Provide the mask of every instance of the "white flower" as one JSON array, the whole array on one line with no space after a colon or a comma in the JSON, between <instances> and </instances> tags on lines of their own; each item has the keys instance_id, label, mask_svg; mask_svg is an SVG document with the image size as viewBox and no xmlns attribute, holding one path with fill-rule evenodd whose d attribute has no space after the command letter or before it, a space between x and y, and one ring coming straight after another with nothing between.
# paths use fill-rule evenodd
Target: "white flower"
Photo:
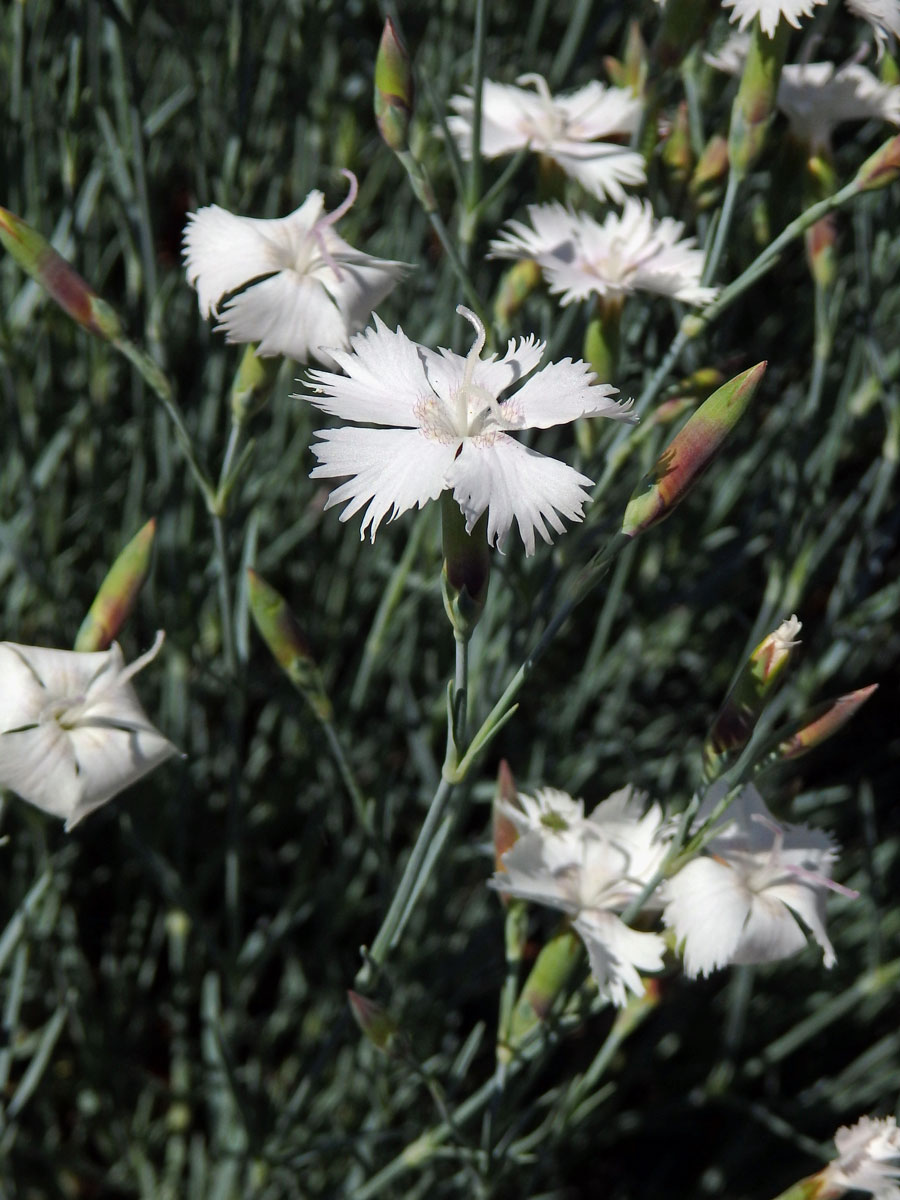
<instances>
[{"instance_id":1,"label":"white flower","mask_svg":"<svg viewBox=\"0 0 900 1200\"><path fill-rule=\"evenodd\" d=\"M607 87L595 81L566 96L552 96L544 79L539 74L522 75L517 82L534 84L535 91L485 80L482 95L481 154L488 159L528 148L551 159L597 198L609 197L620 203L624 198L623 186L642 185L646 177L643 156L625 147L599 139L634 132L640 119L641 103L628 89ZM474 99L469 95L456 95L448 102L457 114L448 117L448 126L464 158L471 158Z\"/></svg>"},{"instance_id":2,"label":"white flower","mask_svg":"<svg viewBox=\"0 0 900 1200\"><path fill-rule=\"evenodd\" d=\"M881 83L872 73L859 64L851 63L839 68L830 62L786 65L782 70L776 100L778 108L787 116L795 136L816 151L829 151L832 129L846 121L879 119L900 125L900 86ZM710 65L729 74L741 72L748 45L747 38L739 34L727 40L717 54L704 56Z\"/></svg>"},{"instance_id":3,"label":"white flower","mask_svg":"<svg viewBox=\"0 0 900 1200\"><path fill-rule=\"evenodd\" d=\"M790 618L785 620L769 635L772 640L772 653L783 653L796 645L800 644L799 634L802 629L802 623L796 615L792 614Z\"/></svg>"},{"instance_id":4,"label":"white flower","mask_svg":"<svg viewBox=\"0 0 900 1200\"><path fill-rule=\"evenodd\" d=\"M364 326L374 308L388 293L407 269L406 264L374 257L353 249L332 228L351 206L357 191L356 178L344 171L352 183L345 203L332 213L323 215L324 199L320 191L312 191L301 206L285 218L263 220L234 215L214 204L189 215L184 237L184 253L188 282L197 289L202 316L216 315L228 342L259 342L258 354L268 356L283 354L304 363L312 359L333 366L332 348L347 349L350 335ZM224 305L223 297L236 292Z\"/></svg>"},{"instance_id":5,"label":"white flower","mask_svg":"<svg viewBox=\"0 0 900 1200\"><path fill-rule=\"evenodd\" d=\"M20 645L9 642L0 642L0 785L11 789L42 810L66 819L66 830L176 752L175 747L150 723L129 680L156 656L164 637L159 632L151 650L126 667L118 643L106 651L85 653Z\"/></svg>"},{"instance_id":6,"label":"white flower","mask_svg":"<svg viewBox=\"0 0 900 1200\"><path fill-rule=\"evenodd\" d=\"M796 136L807 143L815 150L828 150L832 131L841 122L876 118L900 125L900 86L883 84L863 66L852 62L839 68L829 62L787 65L783 69L777 95L777 104L787 117Z\"/></svg>"},{"instance_id":7,"label":"white flower","mask_svg":"<svg viewBox=\"0 0 900 1200\"><path fill-rule=\"evenodd\" d=\"M384 429L347 427L316 432L322 440L311 447L319 462L311 478L352 477L330 494L326 508L347 501L340 520L347 520L365 506L360 536L370 530L372 539L387 514L391 520L414 506L421 507L448 488L464 514L469 533L483 513L488 511L487 538L502 548L514 518L529 555L535 550L535 531L549 543L548 525L558 533L565 531L560 516L581 521L590 480L562 462L536 453L510 437L508 431L550 427L593 414L628 419L627 407L609 398L617 389L596 383L588 365L568 359L547 365L510 395L502 395L535 369L546 347L532 337L509 342L505 358L479 358L486 338L483 327L475 315L460 306L459 310L478 331L474 346L465 358L443 348L437 353L410 340L399 328L393 333L375 316L375 326L352 339L353 353L334 353L346 376L315 370L309 373L318 394L307 397L323 411L343 419L391 427Z\"/></svg>"},{"instance_id":8,"label":"white flower","mask_svg":"<svg viewBox=\"0 0 900 1200\"><path fill-rule=\"evenodd\" d=\"M837 856L829 835L803 826L777 824L754 787L746 787L734 801L703 855L692 860L667 882L664 921L684 944L684 966L690 977L733 963L758 963L776 961L801 950L806 941L798 916L823 950L826 968L835 964L835 953L825 931L825 893L833 889L853 897L857 894L833 882L825 873ZM698 815L698 823L707 817L723 794L718 786L710 791Z\"/></svg>"},{"instance_id":9,"label":"white flower","mask_svg":"<svg viewBox=\"0 0 900 1200\"><path fill-rule=\"evenodd\" d=\"M628 198L621 215L611 212L601 224L585 213L576 213L557 203L527 207L533 228L515 220L509 223L507 234L491 243L491 253L496 257L533 259L540 265L552 293L561 294L563 306L594 294L611 299L639 290L671 296L688 303L703 304L713 300L717 289L699 286L704 257L692 238L681 239L683 224L669 217L655 221L650 203Z\"/></svg>"},{"instance_id":10,"label":"white flower","mask_svg":"<svg viewBox=\"0 0 900 1200\"><path fill-rule=\"evenodd\" d=\"M780 19L784 18L794 28L800 28L800 18L811 15L813 8L818 4L825 3L825 0L723 0L723 5L734 9L730 19L740 21L740 28L745 29L758 17L762 29L770 38L774 36Z\"/></svg>"},{"instance_id":11,"label":"white flower","mask_svg":"<svg viewBox=\"0 0 900 1200\"><path fill-rule=\"evenodd\" d=\"M900 1133L894 1117L879 1119L864 1116L853 1127L841 1127L835 1135L835 1144L839 1157L828 1165L820 1175L825 1188L819 1192L823 1196L834 1196L850 1190L870 1193L876 1200L900 1200Z\"/></svg>"},{"instance_id":12,"label":"white flower","mask_svg":"<svg viewBox=\"0 0 900 1200\"><path fill-rule=\"evenodd\" d=\"M524 833L502 859L503 869L490 880L490 886L509 895L559 909L573 917L573 927L585 942L593 974L601 993L618 1005L626 1003L628 991L640 996L644 991L639 972L661 970L664 942L659 935L630 929L617 916L643 889L665 858L669 831L656 804L641 816L642 798L626 787L598 805L587 819L577 820L580 803L563 793L552 793L554 810L567 812L572 823L563 833L542 821ZM548 808L546 791L541 807Z\"/></svg>"},{"instance_id":13,"label":"white flower","mask_svg":"<svg viewBox=\"0 0 900 1200\"><path fill-rule=\"evenodd\" d=\"M534 797L521 793L517 793L516 804L501 800L498 806L515 828L519 837L534 832L544 837L545 847L557 852L564 861L584 835L585 820L582 800L573 798L566 792L551 787L535 790Z\"/></svg>"},{"instance_id":14,"label":"white flower","mask_svg":"<svg viewBox=\"0 0 900 1200\"><path fill-rule=\"evenodd\" d=\"M874 30L878 49L878 58L881 59L890 37L900 40L900 0L846 0L848 10L868 22Z\"/></svg>"}]
</instances>

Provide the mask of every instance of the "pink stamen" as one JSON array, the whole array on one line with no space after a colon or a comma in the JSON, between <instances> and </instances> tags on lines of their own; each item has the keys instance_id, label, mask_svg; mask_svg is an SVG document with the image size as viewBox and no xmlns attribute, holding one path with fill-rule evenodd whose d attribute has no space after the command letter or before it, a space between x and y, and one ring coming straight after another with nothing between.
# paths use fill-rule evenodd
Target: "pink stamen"
<instances>
[{"instance_id":1,"label":"pink stamen","mask_svg":"<svg viewBox=\"0 0 900 1200\"><path fill-rule=\"evenodd\" d=\"M311 231L322 258L338 279L342 279L342 273L338 264L328 249L321 232L323 228L329 227L337 222L347 213L354 203L358 193L358 182L356 177L350 170L342 169L341 173L349 180L349 189L347 197L336 209L320 218Z\"/></svg>"}]
</instances>

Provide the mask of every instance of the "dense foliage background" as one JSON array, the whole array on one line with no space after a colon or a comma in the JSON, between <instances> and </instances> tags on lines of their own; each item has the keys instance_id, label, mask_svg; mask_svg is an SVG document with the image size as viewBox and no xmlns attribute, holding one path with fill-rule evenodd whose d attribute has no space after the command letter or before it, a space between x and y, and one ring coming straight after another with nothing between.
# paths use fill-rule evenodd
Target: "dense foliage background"
<instances>
[{"instance_id":1,"label":"dense foliage background","mask_svg":"<svg viewBox=\"0 0 900 1200\"><path fill-rule=\"evenodd\" d=\"M310 715L250 627L242 584L236 600L243 697L224 676L210 527L164 414L127 362L74 326L6 256L0 258L0 605L3 639L67 647L111 560L150 515L159 519L153 571L121 640L130 660L165 628L166 650L139 682L147 712L184 753L70 834L9 795L3 811L0 965L0 1193L21 1197L440 1196L767 1197L817 1165L835 1127L865 1112L893 1112L900 1083L897 722L900 401L898 183L838 214L839 277L828 298L831 339L814 374L814 295L801 244L686 351L664 395L695 395L677 381L706 366L727 376L768 358L766 382L726 452L671 520L630 547L565 628L471 782L456 794L457 825L375 994L401 1026L424 1073L360 1037L345 1000L439 777L453 644L441 604L439 518L432 510L381 528L374 547L322 509L326 491L309 480L311 434L324 420L293 393L297 367L287 362L252 431L256 446L227 518L234 578L250 563L286 595L313 645L363 790L376 799L377 845L363 837ZM374 3L217 0L187 8L160 0L16 0L0 12L0 202L49 236L169 370L202 458L217 465L228 433L228 390L241 353L207 328L179 262L185 213L207 202L259 217L284 215L318 186L334 208L346 192L339 167L358 174L361 195L340 230L353 245L418 267L378 310L422 343L468 347L454 275L371 115L372 65L387 9ZM576 1010L493 1107L480 1108L363 1193L359 1190L442 1117L435 1088L453 1112L492 1077L504 914L490 890L490 802L501 757L523 788L551 784L595 802L629 780L677 811L699 783L702 739L746 651L794 610L804 622L802 651L776 704L782 717L874 681L882 686L848 729L766 785L777 813L833 830L845 849L836 876L863 895L828 901L838 966L825 973L816 947L785 963L688 982L676 968L659 980L658 1001L586 1094L576 1088L610 1031L611 1010L590 1013L590 987L576 993ZM485 714L579 564L617 527L626 499L672 429L645 420L582 525L526 561L519 544L494 559L490 604L472 646L473 714ZM540 70L557 89L604 77L604 55L621 55L632 15L651 40L659 10L610 0L524 6L498 0L488 6L485 73L503 81ZM459 211L438 119L471 76L474 4L434 0L399 11L419 82L415 138L452 231ZM720 279L732 278L807 201L781 117L744 192ZM667 115L688 90L701 123L694 140L726 132L734 84L704 64L701 51L725 37L723 14L661 91ZM664 299L635 300L626 306L619 388L636 396L675 334L679 314ZM483 296L494 295L504 266L484 257L489 237L538 193L534 163L527 160L483 217L471 273ZM534 292L514 330L549 337L553 356L580 355L585 314ZM789 61L816 37L815 58L846 59L866 29L833 3L793 38ZM705 210L664 170L657 147L648 166L654 203L704 238L717 197ZM841 183L890 132L874 125L842 127L834 150ZM604 427L590 458L565 429L540 442L599 479L615 431ZM401 585L368 679L359 675L366 642L385 590ZM533 948L555 927L549 913L534 913Z\"/></svg>"}]
</instances>

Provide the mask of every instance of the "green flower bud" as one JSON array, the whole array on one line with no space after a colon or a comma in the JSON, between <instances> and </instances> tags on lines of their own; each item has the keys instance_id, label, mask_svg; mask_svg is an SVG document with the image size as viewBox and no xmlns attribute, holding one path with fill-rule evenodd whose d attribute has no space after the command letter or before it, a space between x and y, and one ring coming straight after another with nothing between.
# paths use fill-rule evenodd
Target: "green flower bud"
<instances>
[{"instance_id":1,"label":"green flower bud","mask_svg":"<svg viewBox=\"0 0 900 1200\"><path fill-rule=\"evenodd\" d=\"M106 340L115 340L123 334L120 320L112 308L94 292L86 282L43 236L5 208L0 207L0 241L22 269L38 282L70 317L86 330Z\"/></svg>"},{"instance_id":2,"label":"green flower bud","mask_svg":"<svg viewBox=\"0 0 900 1200\"><path fill-rule=\"evenodd\" d=\"M106 650L115 638L132 610L139 591L147 576L156 528L156 521L153 517L139 531L119 554L103 581L76 637L73 649L80 652L93 652Z\"/></svg>"},{"instance_id":3,"label":"green flower bud","mask_svg":"<svg viewBox=\"0 0 900 1200\"><path fill-rule=\"evenodd\" d=\"M376 59L374 79L374 108L377 125L384 141L395 153L404 150L408 147L408 135L414 100L414 85L409 57L389 17L385 23Z\"/></svg>"},{"instance_id":4,"label":"green flower bud","mask_svg":"<svg viewBox=\"0 0 900 1200\"><path fill-rule=\"evenodd\" d=\"M325 691L318 668L297 622L283 597L252 569L247 569L250 612L257 628L279 665L309 704L318 718L324 722L330 722L334 716L331 703Z\"/></svg>"},{"instance_id":5,"label":"green flower bud","mask_svg":"<svg viewBox=\"0 0 900 1200\"><path fill-rule=\"evenodd\" d=\"M765 371L766 363L762 362L732 379L721 387L699 407L665 449L653 468L634 491L624 514L622 533L631 538L665 519L684 498L716 456L748 406Z\"/></svg>"}]
</instances>

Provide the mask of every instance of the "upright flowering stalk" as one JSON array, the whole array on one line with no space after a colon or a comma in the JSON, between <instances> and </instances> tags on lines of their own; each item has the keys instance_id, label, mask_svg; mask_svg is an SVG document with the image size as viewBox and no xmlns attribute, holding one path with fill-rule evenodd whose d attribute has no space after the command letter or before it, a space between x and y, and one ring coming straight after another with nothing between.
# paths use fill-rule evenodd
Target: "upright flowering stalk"
<instances>
[{"instance_id":1,"label":"upright flowering stalk","mask_svg":"<svg viewBox=\"0 0 900 1200\"><path fill-rule=\"evenodd\" d=\"M482 95L481 154L488 159L528 149L550 160L597 198L623 202L626 187L640 185L646 180L643 155L605 139L630 134L637 128L642 104L629 89L608 88L596 81L565 96L552 96L542 75L530 74L521 76L516 83L531 85L528 89L484 80ZM474 103L470 95L456 95L448 102L456 114L449 117L448 126L464 158L471 158Z\"/></svg>"},{"instance_id":2,"label":"upright flowering stalk","mask_svg":"<svg viewBox=\"0 0 900 1200\"><path fill-rule=\"evenodd\" d=\"M826 968L835 964L835 953L825 931L825 896L830 889L855 898L856 893L834 882L827 873L837 854L828 834L799 825L777 823L754 787L746 787L734 801L702 853L679 870L665 885L664 923L672 928L683 951L685 970L689 976L704 975L725 965L772 962L796 953L806 945L805 926L822 949ZM695 829L709 818L725 791L719 784L706 797L696 820Z\"/></svg>"},{"instance_id":3,"label":"upright flowering stalk","mask_svg":"<svg viewBox=\"0 0 900 1200\"><path fill-rule=\"evenodd\" d=\"M661 969L664 944L659 935L630 929L618 916L644 889L660 868L667 851L670 832L657 805L643 813L643 797L626 787L597 805L589 817L584 817L582 802L554 789L541 790L533 797L519 796L519 807L509 806L507 814L521 835L502 859L502 868L489 883L506 894L562 910L572 918L572 927L587 947L592 972L601 994L620 1006L626 1003L629 992L640 996L644 989L639 973Z\"/></svg>"},{"instance_id":4,"label":"upright flowering stalk","mask_svg":"<svg viewBox=\"0 0 900 1200\"><path fill-rule=\"evenodd\" d=\"M548 428L586 415L629 419L628 406L610 398L617 389L596 383L586 364L568 359L547 365L529 379L546 348L533 337L509 342L505 357L481 358L486 332L475 314L461 307L457 310L474 326L476 337L466 358L445 349L435 352L412 341L399 329L392 333L376 316L374 327L352 338L352 353L334 352L343 375L314 369L309 373L314 391L306 397L327 414L383 428L344 427L317 431L318 442L311 446L319 464L311 473L313 478L351 477L330 494L326 507L346 503L340 519L347 520L362 509L361 536L374 535L382 522L450 491L464 518L467 535L486 514L486 540L502 549L514 520L528 554L534 553L536 532L545 542L564 530L562 519L581 521L590 480L563 463L530 450L509 435L513 431Z\"/></svg>"},{"instance_id":5,"label":"upright flowering stalk","mask_svg":"<svg viewBox=\"0 0 900 1200\"><path fill-rule=\"evenodd\" d=\"M312 359L334 366L333 349L347 349L350 335L364 325L373 310L408 269L404 263L376 258L354 249L335 232L334 225L352 206L359 186L351 172L343 172L351 182L346 201L330 214L324 213L324 196L313 190L301 206L288 216L269 221L234 215L214 204L191 214L184 235L184 256L188 282L197 289L200 310L204 317L216 316L228 342L259 342L257 353L263 356L282 354L304 363Z\"/></svg>"},{"instance_id":6,"label":"upright flowering stalk","mask_svg":"<svg viewBox=\"0 0 900 1200\"><path fill-rule=\"evenodd\" d=\"M102 652L84 653L0 642L0 786L11 788L31 804L66 821L67 832L94 810L175 753L175 747L151 724L139 702L130 680L154 658L162 645L163 633L158 633L152 649L126 667L118 644Z\"/></svg>"}]
</instances>

